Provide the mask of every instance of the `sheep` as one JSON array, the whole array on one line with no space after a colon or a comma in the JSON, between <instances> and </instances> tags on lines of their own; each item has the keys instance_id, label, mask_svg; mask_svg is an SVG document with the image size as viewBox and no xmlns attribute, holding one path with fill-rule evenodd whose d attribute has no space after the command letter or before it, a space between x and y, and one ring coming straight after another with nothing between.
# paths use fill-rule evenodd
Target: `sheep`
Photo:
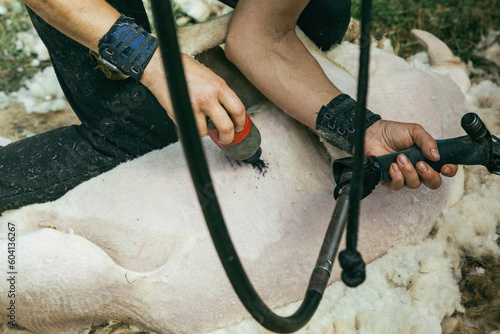
<instances>
[{"instance_id":1,"label":"sheep","mask_svg":"<svg viewBox=\"0 0 500 334\"><path fill-rule=\"evenodd\" d=\"M26 207L0 217L0 249L7 249L6 229L15 225L18 262L17 267L16 322L39 333L70 333L89 326L90 322L108 319L126 319L161 333L198 333L222 330L249 317L229 285L205 227L179 143L122 165L79 186L57 201ZM228 160L208 138L203 141L216 189L206 189L207 194L217 193L234 243L252 282L268 304L275 309L301 300L334 204L330 157L337 158L342 153L327 145L328 156L313 134L265 100L249 110L263 137L263 159L267 165L263 171ZM419 122L437 139L460 135L459 119L465 112L464 82L452 82L464 76L445 76L446 68L455 73L459 65L445 52L429 52L432 60L440 64L442 73L413 68L396 56L374 49L371 58L369 108L386 119ZM362 204L359 244L365 260L370 263L396 246L419 244L428 235L440 213L463 188L462 174L446 181L439 190L405 190L395 193L379 187ZM358 47L345 43L324 55L301 34L304 42L334 84L346 93L355 96ZM398 260L403 269L392 267L389 283L405 289L411 276L404 277L405 267L414 276L431 251L423 252L414 260L410 254ZM432 325L460 305L453 291L447 307L433 319ZM431 47L444 48L444 44L435 43L434 36L415 31L415 35ZM4 292L0 296L0 313L7 315L10 301ZM335 326L356 327L356 321L351 318ZM330 284L339 279L339 268L335 267ZM323 321L314 319L309 328L321 327ZM368 276L383 281L369 266ZM337 294L352 294L336 285ZM0 266L6 268L7 257L1 257ZM386 256L375 262L383 268ZM350 309L336 309L340 317ZM240 325L254 327L252 320ZM401 313L410 316L408 308L403 308ZM7 280L3 271L0 280Z\"/></svg>"}]
</instances>

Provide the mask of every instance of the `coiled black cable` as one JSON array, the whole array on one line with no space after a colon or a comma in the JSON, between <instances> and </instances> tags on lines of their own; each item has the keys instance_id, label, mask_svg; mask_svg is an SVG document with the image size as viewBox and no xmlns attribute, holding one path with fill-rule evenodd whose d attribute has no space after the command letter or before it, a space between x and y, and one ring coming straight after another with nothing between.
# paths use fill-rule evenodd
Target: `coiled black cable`
<instances>
[{"instance_id":1,"label":"coiled black cable","mask_svg":"<svg viewBox=\"0 0 500 334\"><path fill-rule=\"evenodd\" d=\"M355 287L362 283L366 277L365 270L365 265L360 253L356 250L359 221L360 202L363 196L364 178L365 174L364 169L364 145L366 109L366 104L368 88L369 55L371 42L370 29L372 22L372 0L362 0L361 21L360 56L359 65L358 88L357 105L355 123L356 134L355 139L355 152L353 162L353 173L351 183L350 203L348 214L348 220L346 236L346 250L339 253L339 261L343 269L342 278L345 284L351 287Z\"/></svg>"},{"instance_id":2,"label":"coiled black cable","mask_svg":"<svg viewBox=\"0 0 500 334\"><path fill-rule=\"evenodd\" d=\"M272 331L282 333L288 333L298 330L307 323L316 310L328 281L333 260L337 250L346 219L346 210L348 201L348 190L339 198L318 259L318 264L314 270L304 300L298 310L292 315L288 317L282 317L277 315L268 308L258 295L249 281L235 250L226 227L215 193L208 169L191 106L178 45L174 18L170 1L160 0L151 0L155 26L159 39L161 51L171 98L177 122L179 133L191 174L204 215L211 235L221 261L235 291L244 305L253 317L263 326ZM324 260L331 257L332 260Z\"/></svg>"}]
</instances>

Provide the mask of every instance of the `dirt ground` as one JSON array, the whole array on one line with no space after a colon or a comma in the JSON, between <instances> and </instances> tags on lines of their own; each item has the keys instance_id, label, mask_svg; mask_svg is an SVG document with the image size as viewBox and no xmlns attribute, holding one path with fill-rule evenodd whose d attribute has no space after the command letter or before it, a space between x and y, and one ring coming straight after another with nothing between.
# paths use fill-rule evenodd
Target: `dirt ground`
<instances>
[{"instance_id":1,"label":"dirt ground","mask_svg":"<svg viewBox=\"0 0 500 334\"><path fill-rule=\"evenodd\" d=\"M470 258L464 258L462 266L462 279L460 283L460 290L462 294L462 304L465 308L465 313L456 313L451 317L444 319L442 323L443 334L465 334L500 333L500 264L498 259L488 258L477 260ZM476 275L477 268L484 268L484 275Z\"/></svg>"},{"instance_id":2,"label":"dirt ground","mask_svg":"<svg viewBox=\"0 0 500 334\"><path fill-rule=\"evenodd\" d=\"M80 123L77 117L69 106L66 109L55 112L44 114L37 113L27 114L21 104L15 103L0 111L0 136L6 137L14 141L24 138L31 135L45 132L52 129Z\"/></svg>"}]
</instances>

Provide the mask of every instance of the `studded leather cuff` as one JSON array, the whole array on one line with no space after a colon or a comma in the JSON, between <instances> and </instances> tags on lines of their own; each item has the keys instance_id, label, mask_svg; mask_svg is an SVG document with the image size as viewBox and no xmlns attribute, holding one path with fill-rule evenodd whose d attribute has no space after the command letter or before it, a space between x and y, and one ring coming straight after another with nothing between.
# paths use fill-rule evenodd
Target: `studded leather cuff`
<instances>
[{"instance_id":1,"label":"studded leather cuff","mask_svg":"<svg viewBox=\"0 0 500 334\"><path fill-rule=\"evenodd\" d=\"M356 101L346 94L341 94L333 99L328 105L322 107L319 112L316 123L316 129L320 136L326 140L329 143L351 154L354 146L354 141L355 133L354 124L356 105ZM366 109L365 128L367 128L382 118L378 115Z\"/></svg>"},{"instance_id":2,"label":"studded leather cuff","mask_svg":"<svg viewBox=\"0 0 500 334\"><path fill-rule=\"evenodd\" d=\"M124 74L139 80L141 79L145 69L152 57L158 46L157 39L124 15L121 15L110 29L98 43L100 57L103 62L110 67Z\"/></svg>"}]
</instances>

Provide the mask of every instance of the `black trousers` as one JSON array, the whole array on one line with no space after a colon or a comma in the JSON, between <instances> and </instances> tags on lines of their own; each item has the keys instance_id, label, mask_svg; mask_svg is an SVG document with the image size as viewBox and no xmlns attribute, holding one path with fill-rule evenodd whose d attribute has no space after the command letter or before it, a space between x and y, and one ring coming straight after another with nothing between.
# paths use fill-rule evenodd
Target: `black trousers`
<instances>
[{"instance_id":1,"label":"black trousers","mask_svg":"<svg viewBox=\"0 0 500 334\"><path fill-rule=\"evenodd\" d=\"M116 81L108 80L100 70L96 70L86 48L53 28L32 11L28 9L29 14L38 33L48 49L58 79L68 101L83 124L60 128L16 142L0 148L0 212L39 202L45 202L57 199L79 184L113 168L119 164L168 145L177 141L175 125L150 91L134 79ZM343 4L327 0L312 0L299 19L299 25L317 45L325 49L341 41L350 19L350 0ZM148 20L141 0L106 0L118 11L134 19L137 24L150 31Z\"/></svg>"},{"instance_id":2,"label":"black trousers","mask_svg":"<svg viewBox=\"0 0 500 334\"><path fill-rule=\"evenodd\" d=\"M325 51L329 49L335 44L340 44L348 28L351 16L351 0L311 0L305 8L299 17L297 24L306 35L310 39L321 49ZM234 9L239 0L218 0Z\"/></svg>"}]
</instances>

